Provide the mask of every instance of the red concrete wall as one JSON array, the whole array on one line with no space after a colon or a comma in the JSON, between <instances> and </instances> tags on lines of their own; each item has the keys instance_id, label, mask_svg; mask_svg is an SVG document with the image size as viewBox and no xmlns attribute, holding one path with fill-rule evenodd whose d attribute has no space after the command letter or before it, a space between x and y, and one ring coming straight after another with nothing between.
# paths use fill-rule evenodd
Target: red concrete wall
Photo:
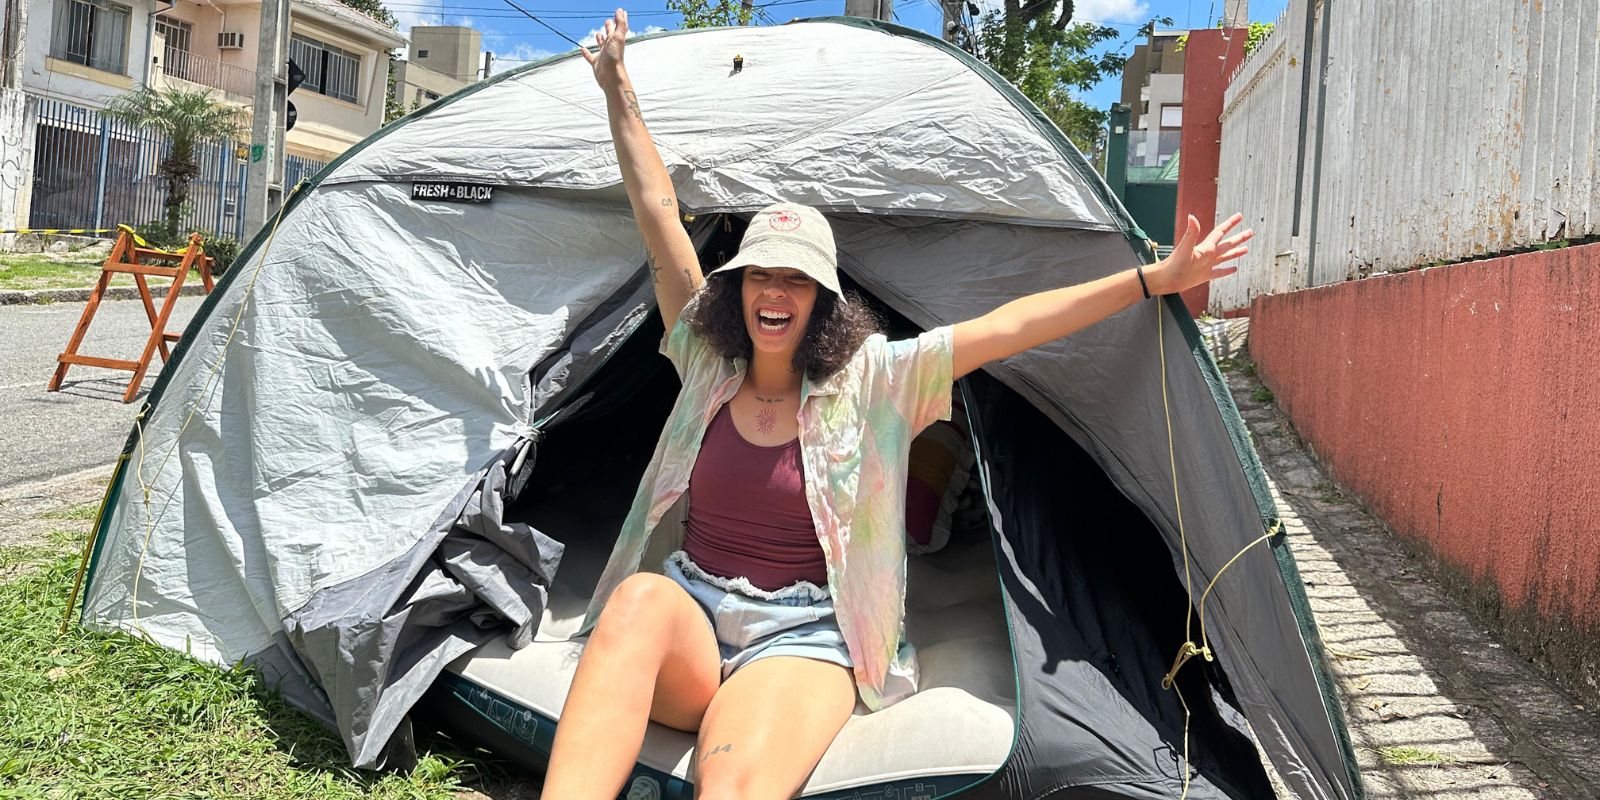
<instances>
[{"instance_id":1,"label":"red concrete wall","mask_svg":"<svg viewBox=\"0 0 1600 800\"><path fill-rule=\"evenodd\" d=\"M1224 94L1233 71L1242 60L1247 31L1243 29L1204 29L1190 31L1184 51L1183 116L1178 195L1174 230L1182 235L1188 214L1194 214L1206 232L1215 224L1218 165L1220 156L1221 115ZM1198 317L1206 308L1210 284L1203 284L1181 294L1191 314ZM1230 214L1240 209L1226 209Z\"/></svg>"},{"instance_id":2,"label":"red concrete wall","mask_svg":"<svg viewBox=\"0 0 1600 800\"><path fill-rule=\"evenodd\" d=\"M1436 556L1547 661L1570 667L1577 687L1600 692L1600 243L1416 271L1254 299L1248 343L1259 374L1299 432L1343 486L1355 492L1394 530Z\"/></svg>"}]
</instances>

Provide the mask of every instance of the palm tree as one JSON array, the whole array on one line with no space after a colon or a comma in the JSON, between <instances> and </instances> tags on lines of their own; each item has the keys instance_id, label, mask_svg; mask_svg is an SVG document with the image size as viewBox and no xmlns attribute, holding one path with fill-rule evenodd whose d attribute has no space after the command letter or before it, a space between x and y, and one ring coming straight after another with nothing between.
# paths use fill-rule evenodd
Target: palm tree
<instances>
[{"instance_id":1,"label":"palm tree","mask_svg":"<svg viewBox=\"0 0 1600 800\"><path fill-rule=\"evenodd\" d=\"M205 140L237 138L241 135L247 115L242 108L214 99L209 89L188 90L172 87L158 91L143 87L135 91L115 98L104 112L112 119L151 129L166 136L171 142L171 148L157 170L165 182L167 190L164 206L166 227L175 236L180 234L181 210L188 201L190 184L200 171L194 156L196 147Z\"/></svg>"}]
</instances>

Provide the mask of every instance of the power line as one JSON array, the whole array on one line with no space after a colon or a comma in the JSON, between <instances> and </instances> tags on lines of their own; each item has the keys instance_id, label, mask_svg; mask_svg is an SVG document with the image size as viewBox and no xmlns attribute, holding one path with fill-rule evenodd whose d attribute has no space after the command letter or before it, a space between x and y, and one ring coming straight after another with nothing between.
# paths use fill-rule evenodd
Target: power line
<instances>
[{"instance_id":1,"label":"power line","mask_svg":"<svg viewBox=\"0 0 1600 800\"><path fill-rule=\"evenodd\" d=\"M568 35L564 32L517 5L513 0L503 0L509 5L534 21L553 32L580 49L586 49L582 43Z\"/></svg>"}]
</instances>

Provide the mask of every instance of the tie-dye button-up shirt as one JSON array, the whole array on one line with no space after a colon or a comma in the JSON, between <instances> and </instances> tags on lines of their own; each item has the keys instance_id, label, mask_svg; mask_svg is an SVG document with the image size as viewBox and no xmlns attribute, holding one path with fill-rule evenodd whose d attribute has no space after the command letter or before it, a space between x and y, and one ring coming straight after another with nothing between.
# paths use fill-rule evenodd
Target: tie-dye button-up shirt
<instances>
[{"instance_id":1,"label":"tie-dye button-up shirt","mask_svg":"<svg viewBox=\"0 0 1600 800\"><path fill-rule=\"evenodd\" d=\"M916 691L916 657L904 638L905 558L905 495L910 441L934 420L950 419L953 381L952 329L942 326L914 338L890 342L882 334L870 337L843 369L823 381L803 380L799 414L799 436L808 502L826 560L829 589L854 668L856 687L866 707L876 711ZM682 386L591 603L583 629L592 628L606 599L625 578L639 570L647 552L670 552L682 539L681 525L660 525L671 511L681 516L681 506L704 433L718 409L735 395L745 375L746 361L721 357L687 323L687 310L664 340L662 351L676 367Z\"/></svg>"}]
</instances>

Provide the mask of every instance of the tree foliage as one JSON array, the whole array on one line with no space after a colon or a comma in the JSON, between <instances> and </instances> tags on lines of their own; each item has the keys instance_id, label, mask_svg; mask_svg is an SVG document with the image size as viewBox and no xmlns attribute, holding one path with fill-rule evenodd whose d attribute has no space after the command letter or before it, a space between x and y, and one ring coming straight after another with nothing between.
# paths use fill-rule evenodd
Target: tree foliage
<instances>
[{"instance_id":1,"label":"tree foliage","mask_svg":"<svg viewBox=\"0 0 1600 800\"><path fill-rule=\"evenodd\" d=\"M1092 23L1073 23L1074 0L1005 0L1004 5L985 14L978 22L974 38L978 57L1015 85L1046 114L1092 160L1096 160L1103 149L1108 111L1095 108L1073 97L1072 91L1090 91L1102 79L1119 75L1127 58L1118 51L1096 52L1101 46L1120 37L1116 28ZM1142 29L1146 32L1158 21L1153 20Z\"/></svg>"},{"instance_id":2,"label":"tree foliage","mask_svg":"<svg viewBox=\"0 0 1600 800\"><path fill-rule=\"evenodd\" d=\"M753 12L752 4L741 0L667 0L666 7L683 15L683 28L720 27L749 25Z\"/></svg>"},{"instance_id":3,"label":"tree foliage","mask_svg":"<svg viewBox=\"0 0 1600 800\"><path fill-rule=\"evenodd\" d=\"M399 21L388 8L383 5L382 0L338 0L341 4L364 13L385 24L389 27L398 29Z\"/></svg>"},{"instance_id":4,"label":"tree foliage","mask_svg":"<svg viewBox=\"0 0 1600 800\"><path fill-rule=\"evenodd\" d=\"M1275 23L1261 22L1250 22L1248 29L1248 35L1244 50L1244 56L1250 55L1265 38L1272 33L1275 28ZM1179 37L1176 49L1181 51L1187 44L1188 34ZM1218 29L1222 27L1223 23L1219 20L1217 24Z\"/></svg>"},{"instance_id":5,"label":"tree foliage","mask_svg":"<svg viewBox=\"0 0 1600 800\"><path fill-rule=\"evenodd\" d=\"M172 147L157 168L168 188L164 203L165 223L170 230L179 232L183 207L188 203L190 185L201 169L195 160L196 147L207 140L243 137L246 114L242 108L214 98L210 89L187 90L171 86L159 91L142 88L113 99L103 113L110 118L153 130L169 139Z\"/></svg>"}]
</instances>

